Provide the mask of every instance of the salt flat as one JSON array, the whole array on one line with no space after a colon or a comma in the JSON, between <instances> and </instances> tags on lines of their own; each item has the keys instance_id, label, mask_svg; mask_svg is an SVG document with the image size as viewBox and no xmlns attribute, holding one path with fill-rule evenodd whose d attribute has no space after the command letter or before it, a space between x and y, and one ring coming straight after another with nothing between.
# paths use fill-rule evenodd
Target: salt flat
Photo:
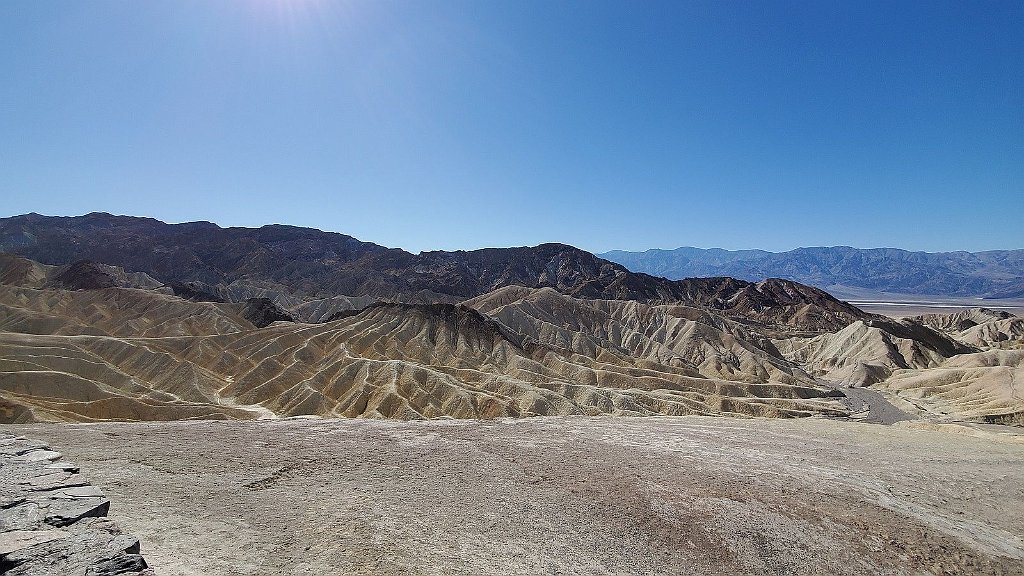
<instances>
[{"instance_id":1,"label":"salt flat","mask_svg":"<svg viewBox=\"0 0 1024 576\"><path fill-rule=\"evenodd\" d=\"M143 553L159 574L764 574L1021 574L1024 570L1024 442L1019 429L910 423L885 426L820 419L732 419L694 416L627 418L595 417L411 421L297 419L284 420L12 425L2 429L51 442L112 500L110 516L141 539Z\"/></svg>"},{"instance_id":2,"label":"salt flat","mask_svg":"<svg viewBox=\"0 0 1024 576\"><path fill-rule=\"evenodd\" d=\"M1005 311L1019 316L1024 314L1024 299L1000 299L905 295L880 293L872 296L856 296L849 299L852 304L867 312L884 315L898 319L926 314L949 314L982 307L994 310Z\"/></svg>"}]
</instances>

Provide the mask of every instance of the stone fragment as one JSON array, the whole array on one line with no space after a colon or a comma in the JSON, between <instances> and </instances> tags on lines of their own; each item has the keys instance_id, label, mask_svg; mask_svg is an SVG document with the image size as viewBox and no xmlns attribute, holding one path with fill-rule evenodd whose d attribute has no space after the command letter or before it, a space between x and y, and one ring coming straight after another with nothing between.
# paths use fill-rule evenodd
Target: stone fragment
<instances>
[{"instance_id":1,"label":"stone fragment","mask_svg":"<svg viewBox=\"0 0 1024 576\"><path fill-rule=\"evenodd\" d=\"M68 472L75 474L80 473L80 468L76 465L71 463L63 462L56 462L45 467L50 470L56 470Z\"/></svg>"},{"instance_id":2,"label":"stone fragment","mask_svg":"<svg viewBox=\"0 0 1024 576\"><path fill-rule=\"evenodd\" d=\"M44 521L51 526L58 527L68 526L84 518L105 516L109 509L110 504L109 500L103 497L84 497L82 498L58 499L51 500Z\"/></svg>"},{"instance_id":3,"label":"stone fragment","mask_svg":"<svg viewBox=\"0 0 1024 576\"><path fill-rule=\"evenodd\" d=\"M52 539L0 555L0 571L7 576L67 576L118 575L137 574L148 567L139 553L138 540L121 532L113 522L105 518L87 518L64 529L65 537Z\"/></svg>"},{"instance_id":4,"label":"stone fragment","mask_svg":"<svg viewBox=\"0 0 1024 576\"><path fill-rule=\"evenodd\" d=\"M13 494L4 494L0 496L0 509L5 509L25 502L25 498L19 495Z\"/></svg>"},{"instance_id":5,"label":"stone fragment","mask_svg":"<svg viewBox=\"0 0 1024 576\"><path fill-rule=\"evenodd\" d=\"M50 530L15 530L0 532L0 556L9 554L32 547L36 545L67 537L69 533L60 529L54 529Z\"/></svg>"},{"instance_id":6,"label":"stone fragment","mask_svg":"<svg viewBox=\"0 0 1024 576\"><path fill-rule=\"evenodd\" d=\"M15 456L11 458L11 462L21 463L50 461L54 461L60 459L62 455L58 452L45 449L34 449Z\"/></svg>"},{"instance_id":7,"label":"stone fragment","mask_svg":"<svg viewBox=\"0 0 1024 576\"><path fill-rule=\"evenodd\" d=\"M0 532L32 530L37 529L44 521L46 514L46 510L37 503L27 501L15 506L0 510Z\"/></svg>"},{"instance_id":8,"label":"stone fragment","mask_svg":"<svg viewBox=\"0 0 1024 576\"><path fill-rule=\"evenodd\" d=\"M34 477L24 481L30 490L41 491L49 491L61 488L80 487L88 485L88 482L81 476L77 474L61 471L54 472Z\"/></svg>"},{"instance_id":9,"label":"stone fragment","mask_svg":"<svg viewBox=\"0 0 1024 576\"><path fill-rule=\"evenodd\" d=\"M49 450L50 446L43 442L36 440L30 440L19 437L6 440L0 443L0 458L6 459L13 456L18 456L30 451L39 450Z\"/></svg>"}]
</instances>

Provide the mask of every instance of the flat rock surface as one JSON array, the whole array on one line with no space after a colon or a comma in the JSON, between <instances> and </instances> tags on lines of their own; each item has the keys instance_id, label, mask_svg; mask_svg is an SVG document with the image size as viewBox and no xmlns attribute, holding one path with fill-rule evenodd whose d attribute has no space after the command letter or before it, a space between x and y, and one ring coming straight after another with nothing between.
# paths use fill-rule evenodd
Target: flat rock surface
<instances>
[{"instance_id":1,"label":"flat rock surface","mask_svg":"<svg viewBox=\"0 0 1024 576\"><path fill-rule=\"evenodd\" d=\"M112 519L146 543L146 557L160 575L252 574L1024 574L1024 441L1019 430L903 422L890 426L816 419L778 420L689 417L615 418L562 417L512 420L418 422L302 419L237 422L186 422L7 426L10 431L46 440L83 468L112 502Z\"/></svg>"}]
</instances>

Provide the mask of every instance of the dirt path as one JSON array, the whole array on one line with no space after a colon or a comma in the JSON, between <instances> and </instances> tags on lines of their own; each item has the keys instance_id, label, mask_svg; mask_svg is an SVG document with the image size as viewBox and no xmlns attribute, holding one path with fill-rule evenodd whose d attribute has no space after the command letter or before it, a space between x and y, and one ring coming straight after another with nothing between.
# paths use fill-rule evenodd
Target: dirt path
<instances>
[{"instance_id":1,"label":"dirt path","mask_svg":"<svg viewBox=\"0 0 1024 576\"><path fill-rule=\"evenodd\" d=\"M3 429L50 441L112 500L110 515L142 540L142 551L161 576L204 574L413 574L436 575L517 574L1024 574L1024 440L976 431L964 434L819 419L777 420L690 417L600 418L570 417L488 421L265 420L261 421L8 426Z\"/></svg>"},{"instance_id":2,"label":"dirt path","mask_svg":"<svg viewBox=\"0 0 1024 576\"><path fill-rule=\"evenodd\" d=\"M917 417L901 410L888 401L882 394L874 390L861 387L851 387L819 378L818 383L840 391L847 397L843 401L854 417L852 419L864 422L877 424L890 425L903 421L915 420Z\"/></svg>"}]
</instances>

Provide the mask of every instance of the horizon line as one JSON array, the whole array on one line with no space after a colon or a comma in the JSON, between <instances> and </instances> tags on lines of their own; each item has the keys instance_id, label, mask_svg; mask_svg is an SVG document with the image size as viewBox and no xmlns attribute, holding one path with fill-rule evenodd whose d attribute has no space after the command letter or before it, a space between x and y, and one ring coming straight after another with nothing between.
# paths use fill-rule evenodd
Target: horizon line
<instances>
[{"instance_id":1,"label":"horizon line","mask_svg":"<svg viewBox=\"0 0 1024 576\"><path fill-rule=\"evenodd\" d=\"M1005 252L1024 251L1024 248L999 248L973 251L969 250L930 250L912 249L889 246L857 247L843 244L827 245L822 244L799 246L783 250L771 250L763 248L724 248L720 246L703 247L688 245L684 245L673 248L651 248L634 250L614 249L599 251L592 250L557 240L544 241L530 244L496 246L490 245L471 248L442 249L436 248L416 251L396 246L391 246L355 237L345 232L304 225L291 224L280 222L268 222L258 225L225 225L209 220L191 220L177 221L163 220L156 217L131 214L119 214L99 210L77 215L55 215L43 214L35 211L7 216L0 216L0 220L30 216L37 216L47 218L82 218L95 215L153 220L168 225L201 224L210 224L222 229L240 228L253 230L271 226L283 226L313 230L325 233L341 234L362 242L370 243L390 249L397 249L416 254L431 252L463 252L491 249L529 248L549 244L557 244L569 246L588 252L596 256L615 253L640 254L651 252L673 252L686 249L702 250L706 251L717 250L734 253L739 252L762 252L768 254L783 254L799 250L844 248L863 251L880 250L892 250L910 253L939 254L978 254L990 252Z\"/></svg>"}]
</instances>

